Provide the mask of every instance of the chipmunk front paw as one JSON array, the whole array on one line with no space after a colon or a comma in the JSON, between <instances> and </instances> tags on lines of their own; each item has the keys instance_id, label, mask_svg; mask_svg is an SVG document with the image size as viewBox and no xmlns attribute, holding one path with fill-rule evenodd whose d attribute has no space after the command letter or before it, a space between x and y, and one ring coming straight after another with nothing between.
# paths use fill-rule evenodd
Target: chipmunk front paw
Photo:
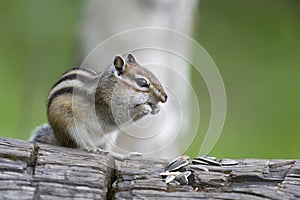
<instances>
[{"instance_id":1,"label":"chipmunk front paw","mask_svg":"<svg viewBox=\"0 0 300 200\"><path fill-rule=\"evenodd\" d=\"M160 110L160 106L158 105L154 105L154 103L151 107L152 111L151 110L151 114L153 114L153 115L158 113Z\"/></svg>"}]
</instances>

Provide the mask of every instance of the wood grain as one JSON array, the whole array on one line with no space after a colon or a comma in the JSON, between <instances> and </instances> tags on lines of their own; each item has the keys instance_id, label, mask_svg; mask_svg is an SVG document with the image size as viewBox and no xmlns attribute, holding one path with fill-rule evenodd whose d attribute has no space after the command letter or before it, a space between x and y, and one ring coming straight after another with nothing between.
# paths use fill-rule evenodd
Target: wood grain
<instances>
[{"instance_id":1,"label":"wood grain","mask_svg":"<svg viewBox=\"0 0 300 200\"><path fill-rule=\"evenodd\" d=\"M116 170L114 161L110 156L84 152L79 150L40 144L33 144L25 141L7 138L0 138L0 199L124 199L221 199L300 199L300 160L278 160L248 159L238 160L238 165L226 166L217 166L205 165L209 172L198 170L197 167L189 166L192 173L189 177L189 185L179 185L173 182L167 185L159 174L163 171L168 162L165 160L134 157L123 162L116 163L118 170Z\"/></svg>"}]
</instances>

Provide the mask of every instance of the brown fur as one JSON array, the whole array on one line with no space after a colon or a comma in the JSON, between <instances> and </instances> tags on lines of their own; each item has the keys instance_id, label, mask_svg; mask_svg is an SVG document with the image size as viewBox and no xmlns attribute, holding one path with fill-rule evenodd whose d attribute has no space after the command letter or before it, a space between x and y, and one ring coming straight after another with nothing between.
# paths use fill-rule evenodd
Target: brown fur
<instances>
[{"instance_id":1,"label":"brown fur","mask_svg":"<svg viewBox=\"0 0 300 200\"><path fill-rule=\"evenodd\" d=\"M130 54L127 58L127 63L122 57L118 56L114 59L114 65L107 67L103 73L98 75L91 72L81 73L81 80L87 79L92 81L81 82L74 79L74 75L66 78L66 75L53 87L48 98L48 110L47 114L49 123L52 128L56 140L55 144L62 146L74 148L84 148L88 145L94 146L90 142L95 142L106 134L118 129L118 126L137 120L149 113L152 110L159 110L157 104L166 101L167 96L156 76L146 69L137 64L134 57ZM144 77L155 88L149 87L141 87L136 84L136 78ZM47 137L38 137L43 131L36 131L32 137L32 141L38 141L34 138L49 138ZM92 112L96 113L97 120L101 127L98 129L95 120L94 122ZM70 74L80 72L79 68L67 72ZM78 130L75 123L76 119L80 125L80 129ZM73 86L79 91L76 94L72 89ZM94 86L96 91L91 90ZM64 88L71 88L71 89L64 90ZM74 85L67 85L73 83Z\"/></svg>"}]
</instances>

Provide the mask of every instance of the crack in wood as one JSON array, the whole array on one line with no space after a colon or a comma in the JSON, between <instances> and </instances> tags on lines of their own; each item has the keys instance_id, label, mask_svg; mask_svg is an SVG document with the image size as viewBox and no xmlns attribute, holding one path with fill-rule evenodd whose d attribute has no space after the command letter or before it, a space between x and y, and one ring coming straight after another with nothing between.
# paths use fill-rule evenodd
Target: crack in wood
<instances>
[{"instance_id":1,"label":"crack in wood","mask_svg":"<svg viewBox=\"0 0 300 200\"><path fill-rule=\"evenodd\" d=\"M108 167L107 171L108 173L106 183L107 183L106 187L107 186L106 198L104 199L110 200L114 199L115 194L115 190L116 191L114 186L118 180L119 178L119 172L116 168L116 163L115 165L116 160L114 158L113 161L114 165L113 167L107 166Z\"/></svg>"},{"instance_id":2,"label":"crack in wood","mask_svg":"<svg viewBox=\"0 0 300 200\"><path fill-rule=\"evenodd\" d=\"M39 150L40 146L39 148L38 144L34 144L32 152L31 151L30 156L27 162L27 166L31 168L32 168L32 177L34 177L36 165L37 165L37 162Z\"/></svg>"}]
</instances>

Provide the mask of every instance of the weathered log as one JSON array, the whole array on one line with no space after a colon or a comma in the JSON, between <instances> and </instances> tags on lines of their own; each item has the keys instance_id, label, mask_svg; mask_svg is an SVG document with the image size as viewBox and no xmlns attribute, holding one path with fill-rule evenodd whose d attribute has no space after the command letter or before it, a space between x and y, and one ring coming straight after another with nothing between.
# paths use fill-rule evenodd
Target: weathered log
<instances>
[{"instance_id":1,"label":"weathered log","mask_svg":"<svg viewBox=\"0 0 300 200\"><path fill-rule=\"evenodd\" d=\"M188 185L179 185L173 182L167 185L159 174L164 171L167 164L166 160L135 157L120 163L116 171L114 160L108 155L103 155L84 152L79 150L40 144L33 144L26 141L6 138L0 138L0 199L55 199L59 198L70 199L165 199L176 198L187 199L192 198L207 199L300 199L300 160L274 160L248 159L238 160L238 165L226 166L220 166L204 165L209 171L204 171L193 168Z\"/></svg>"}]
</instances>

